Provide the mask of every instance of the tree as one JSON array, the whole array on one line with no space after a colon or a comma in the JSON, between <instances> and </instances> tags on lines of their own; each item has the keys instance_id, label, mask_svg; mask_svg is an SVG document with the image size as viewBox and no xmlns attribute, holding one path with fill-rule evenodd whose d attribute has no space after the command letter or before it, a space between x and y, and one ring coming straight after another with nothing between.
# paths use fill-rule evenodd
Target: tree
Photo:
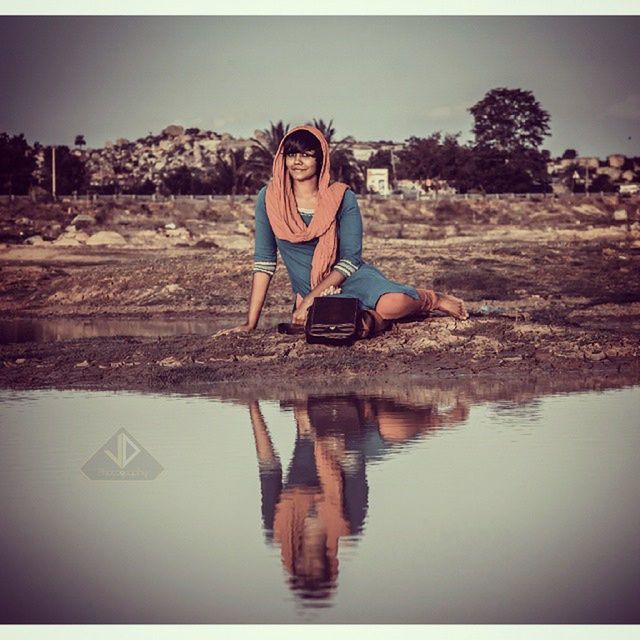
<instances>
[{"instance_id":1,"label":"tree","mask_svg":"<svg viewBox=\"0 0 640 640\"><path fill-rule=\"evenodd\" d=\"M354 137L348 136L339 141L335 139L336 130L333 126L333 118L327 123L322 119L313 119L313 123L306 123L320 130L329 145L330 151L331 180L347 183L355 192L362 192L365 183L363 166L362 168L353 154L352 146L355 142Z\"/></svg>"},{"instance_id":2,"label":"tree","mask_svg":"<svg viewBox=\"0 0 640 640\"><path fill-rule=\"evenodd\" d=\"M248 193L257 188L257 184L254 178L254 166L249 157L245 156L245 148L239 148L235 149L219 149L217 152L217 158L213 183L216 193L230 194L233 198L239 193Z\"/></svg>"},{"instance_id":3,"label":"tree","mask_svg":"<svg viewBox=\"0 0 640 640\"><path fill-rule=\"evenodd\" d=\"M511 154L526 149L538 149L544 139L549 133L549 115L535 98L532 92L520 89L497 88L488 92L483 99L468 109L474 118L473 131L477 147L487 147Z\"/></svg>"},{"instance_id":4,"label":"tree","mask_svg":"<svg viewBox=\"0 0 640 640\"><path fill-rule=\"evenodd\" d=\"M588 188L588 192L603 192L612 193L618 191L618 186L612 182L609 176L605 174L598 174L595 178L591 183Z\"/></svg>"},{"instance_id":5,"label":"tree","mask_svg":"<svg viewBox=\"0 0 640 640\"><path fill-rule=\"evenodd\" d=\"M165 189L169 194L178 195L191 195L193 191L192 187L193 181L193 176L189 167L183 165L172 170L163 177L162 183Z\"/></svg>"},{"instance_id":6,"label":"tree","mask_svg":"<svg viewBox=\"0 0 640 640\"><path fill-rule=\"evenodd\" d=\"M282 140L288 132L290 125L285 123L281 120L274 125L271 121L269 129L264 129L257 133L255 137L251 138L253 145L251 152L250 160L253 172L257 179L261 182L265 182L270 178L271 174L274 157Z\"/></svg>"},{"instance_id":7,"label":"tree","mask_svg":"<svg viewBox=\"0 0 640 640\"><path fill-rule=\"evenodd\" d=\"M81 147L86 145L86 143L85 138L83 134L79 134L75 136L75 137L74 145L77 147Z\"/></svg>"},{"instance_id":8,"label":"tree","mask_svg":"<svg viewBox=\"0 0 640 640\"><path fill-rule=\"evenodd\" d=\"M333 125L333 119L330 120L328 124L325 124L323 120L314 118L312 123L307 123L307 125L313 126L319 130L323 135L327 141L330 146L333 142L333 137L335 134L335 128L331 125Z\"/></svg>"},{"instance_id":9,"label":"tree","mask_svg":"<svg viewBox=\"0 0 640 640\"><path fill-rule=\"evenodd\" d=\"M398 175L411 180L417 180L422 181L432 178L441 177L442 167L440 148L441 138L441 134L437 132L426 138L421 138L414 136L410 137L406 142L404 149L398 152L399 163L397 169Z\"/></svg>"},{"instance_id":10,"label":"tree","mask_svg":"<svg viewBox=\"0 0 640 640\"><path fill-rule=\"evenodd\" d=\"M461 133L455 134L446 134L442 140L440 146L440 156L441 178L455 185L458 190L462 191L463 185L464 171L470 164L473 152L468 146L462 145L457 141Z\"/></svg>"},{"instance_id":11,"label":"tree","mask_svg":"<svg viewBox=\"0 0 640 640\"><path fill-rule=\"evenodd\" d=\"M460 184L470 161L470 150L466 147L461 146L458 141L460 134L447 134L443 135L439 132L435 132L426 138L412 137L407 140L405 148L398 152L399 162L397 168L397 177L423 181L430 179L442 179L462 190Z\"/></svg>"},{"instance_id":12,"label":"tree","mask_svg":"<svg viewBox=\"0 0 640 640\"><path fill-rule=\"evenodd\" d=\"M6 133L0 133L0 194L26 195L32 182L32 173L35 168L35 159L33 151L22 134L10 136Z\"/></svg>"},{"instance_id":13,"label":"tree","mask_svg":"<svg viewBox=\"0 0 640 640\"><path fill-rule=\"evenodd\" d=\"M60 195L70 195L74 192L83 193L87 190L89 183L89 177L85 162L70 152L69 146L55 146L56 164L56 192ZM44 150L44 165L42 175L41 186L50 191L52 187L52 147L46 147Z\"/></svg>"},{"instance_id":14,"label":"tree","mask_svg":"<svg viewBox=\"0 0 640 640\"><path fill-rule=\"evenodd\" d=\"M345 147L340 147L334 149L331 153L330 159L331 167L331 176L332 180L347 183L351 189L357 193L362 193L365 184L364 171L356 159L351 148Z\"/></svg>"},{"instance_id":15,"label":"tree","mask_svg":"<svg viewBox=\"0 0 640 640\"><path fill-rule=\"evenodd\" d=\"M156 191L156 186L152 180L146 177L142 182L134 182L131 186L127 191L127 193L138 195L153 195Z\"/></svg>"},{"instance_id":16,"label":"tree","mask_svg":"<svg viewBox=\"0 0 640 640\"><path fill-rule=\"evenodd\" d=\"M577 153L575 149L566 149L562 155L562 159L569 159L573 160L577 158Z\"/></svg>"},{"instance_id":17,"label":"tree","mask_svg":"<svg viewBox=\"0 0 640 640\"><path fill-rule=\"evenodd\" d=\"M388 149L379 149L374 153L370 156L367 162L367 168L388 169L390 176L393 169L392 165L391 156L391 151Z\"/></svg>"},{"instance_id":18,"label":"tree","mask_svg":"<svg viewBox=\"0 0 640 640\"><path fill-rule=\"evenodd\" d=\"M481 190L487 193L539 193L550 192L550 179L546 170L546 162L539 152L532 150L525 150L518 154L510 155L503 151L487 148L473 149L472 156L472 162L467 172L467 178L469 182L469 188Z\"/></svg>"},{"instance_id":19,"label":"tree","mask_svg":"<svg viewBox=\"0 0 640 640\"><path fill-rule=\"evenodd\" d=\"M488 92L483 99L469 109L474 118L475 145L473 150L474 162L471 168L471 176L486 192L536 192L549 190L549 178L546 172L546 159L539 149L545 136L549 134L549 115L541 106L530 91L519 89L496 88Z\"/></svg>"}]
</instances>

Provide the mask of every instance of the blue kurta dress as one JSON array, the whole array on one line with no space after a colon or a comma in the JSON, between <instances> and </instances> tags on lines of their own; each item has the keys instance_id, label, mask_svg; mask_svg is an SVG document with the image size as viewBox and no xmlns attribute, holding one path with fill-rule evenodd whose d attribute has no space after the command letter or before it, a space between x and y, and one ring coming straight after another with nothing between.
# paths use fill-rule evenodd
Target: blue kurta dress
<instances>
[{"instance_id":1,"label":"blue kurta dress","mask_svg":"<svg viewBox=\"0 0 640 640\"><path fill-rule=\"evenodd\" d=\"M379 299L383 294L393 292L404 293L415 299L421 299L414 287L389 280L377 268L362 261L362 218L354 192L348 189L345 193L337 214L338 232L338 253L337 262L332 268L343 274L347 278L340 286L342 292L333 296L340 297L358 298L363 309L374 309ZM255 247L253 271L260 271L273 275L276 269L278 250L281 255L289 275L294 296L298 293L302 298L311 291L310 276L313 253L318 241L317 238L301 243L294 243L276 238L267 216L265 202L266 186L258 194L255 213ZM307 227L311 220L314 212L299 210L301 216Z\"/></svg>"}]
</instances>

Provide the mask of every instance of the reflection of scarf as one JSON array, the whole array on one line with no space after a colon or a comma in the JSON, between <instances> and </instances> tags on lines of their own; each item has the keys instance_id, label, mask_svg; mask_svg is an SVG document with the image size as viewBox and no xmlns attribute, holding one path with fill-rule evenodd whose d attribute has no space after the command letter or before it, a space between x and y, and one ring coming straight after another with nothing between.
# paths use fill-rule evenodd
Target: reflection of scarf
<instances>
[{"instance_id":1,"label":"reflection of scarf","mask_svg":"<svg viewBox=\"0 0 640 640\"><path fill-rule=\"evenodd\" d=\"M329 185L330 175L329 147L325 138L317 128L307 125L301 125L289 131L287 135L299 130L307 130L318 138L323 152L323 162L318 182L318 195L317 206L308 228L298 213L290 177L286 169L284 155L284 144L286 136L280 144L273 162L273 177L266 191L266 207L267 215L274 233L277 238L296 243L306 242L314 238L319 238L313 255L310 279L311 289L315 288L329 273L336 260L338 245L336 215L348 185L337 182Z\"/></svg>"},{"instance_id":2,"label":"reflection of scarf","mask_svg":"<svg viewBox=\"0 0 640 640\"><path fill-rule=\"evenodd\" d=\"M281 555L283 563L291 575L297 575L296 561L303 547L305 519L315 509L324 539L325 553L328 563L330 580L334 581L338 572L338 548L340 537L350 535L349 525L344 516L344 482L342 473L329 447L322 439L317 439L314 446L314 453L317 473L320 479L321 488L307 488L299 487L287 488L282 492L274 515L274 541L281 545Z\"/></svg>"}]
</instances>

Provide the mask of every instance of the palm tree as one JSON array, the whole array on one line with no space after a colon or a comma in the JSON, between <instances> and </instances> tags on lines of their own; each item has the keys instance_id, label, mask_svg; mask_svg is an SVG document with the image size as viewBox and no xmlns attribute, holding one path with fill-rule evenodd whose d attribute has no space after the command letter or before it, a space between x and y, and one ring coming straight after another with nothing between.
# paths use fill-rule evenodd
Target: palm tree
<instances>
[{"instance_id":1,"label":"palm tree","mask_svg":"<svg viewBox=\"0 0 640 640\"><path fill-rule=\"evenodd\" d=\"M255 187L254 169L251 160L247 155L244 148L238 148L232 149L224 148L217 151L217 159L215 167L214 181L215 191L230 194L233 201L238 193L246 193Z\"/></svg>"},{"instance_id":2,"label":"palm tree","mask_svg":"<svg viewBox=\"0 0 640 640\"><path fill-rule=\"evenodd\" d=\"M333 180L346 183L357 193L361 193L363 191L365 180L363 169L357 161L351 149L347 147L336 147L331 154L331 176Z\"/></svg>"},{"instance_id":3,"label":"palm tree","mask_svg":"<svg viewBox=\"0 0 640 640\"><path fill-rule=\"evenodd\" d=\"M308 125L313 126L319 130L324 136L328 143L331 147L335 133L335 128L331 125L333 125L333 120L332 118L327 125L322 119L318 119L314 118L312 123L307 123Z\"/></svg>"},{"instance_id":4,"label":"palm tree","mask_svg":"<svg viewBox=\"0 0 640 640\"><path fill-rule=\"evenodd\" d=\"M270 128L261 130L251 140L253 144L250 157L250 162L255 178L265 182L270 178L274 158L282 139L286 136L290 128L290 124L284 124L281 119L275 124L270 121Z\"/></svg>"},{"instance_id":5,"label":"palm tree","mask_svg":"<svg viewBox=\"0 0 640 640\"><path fill-rule=\"evenodd\" d=\"M364 183L364 174L355 157L351 148L355 141L352 136L348 136L340 140L334 140L336 130L333 126L333 118L327 124L321 119L313 118L313 125L323 134L330 146L331 162L331 176L333 180L348 183L357 193L362 190Z\"/></svg>"}]
</instances>

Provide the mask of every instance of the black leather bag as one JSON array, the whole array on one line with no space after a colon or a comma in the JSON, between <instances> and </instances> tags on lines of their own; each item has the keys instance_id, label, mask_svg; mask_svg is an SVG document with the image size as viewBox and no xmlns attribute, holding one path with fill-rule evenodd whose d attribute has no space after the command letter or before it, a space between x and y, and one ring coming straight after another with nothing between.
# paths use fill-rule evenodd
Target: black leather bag
<instances>
[{"instance_id":1,"label":"black leather bag","mask_svg":"<svg viewBox=\"0 0 640 640\"><path fill-rule=\"evenodd\" d=\"M359 300L355 298L323 297L317 297L313 302L309 310L305 326L306 342L333 345L351 345L357 338L360 319L360 309Z\"/></svg>"}]
</instances>

